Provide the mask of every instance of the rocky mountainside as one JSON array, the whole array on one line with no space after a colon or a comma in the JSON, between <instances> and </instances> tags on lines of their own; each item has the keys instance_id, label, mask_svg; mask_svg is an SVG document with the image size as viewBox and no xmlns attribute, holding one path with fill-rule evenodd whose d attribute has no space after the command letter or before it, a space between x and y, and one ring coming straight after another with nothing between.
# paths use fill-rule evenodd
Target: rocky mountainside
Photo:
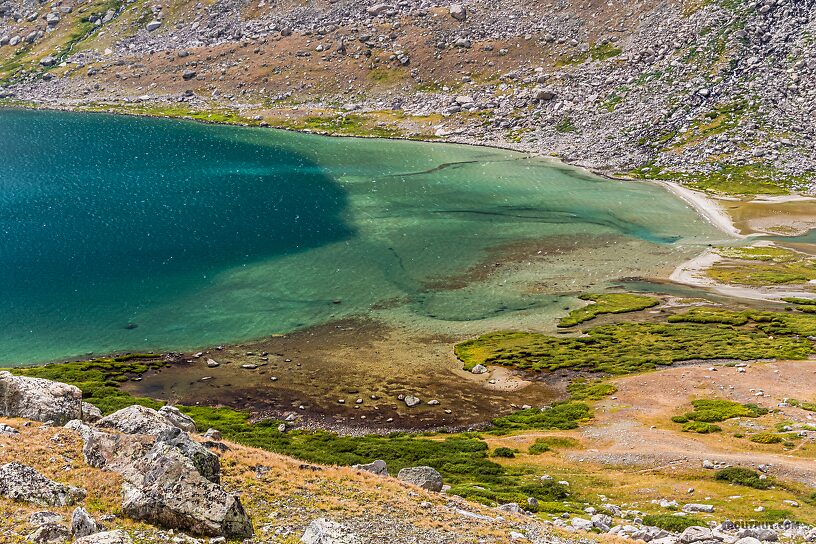
<instances>
[{"instance_id":1,"label":"rocky mountainside","mask_svg":"<svg viewBox=\"0 0 816 544\"><path fill-rule=\"evenodd\" d=\"M29 0L3 0L0 4L0 96L12 104L178 116L355 135L405 137L500 145L545 154L607 173L678 180L703 189L744 194L814 191L816 155L816 49L816 0L696 0L472 1L454 4L432 0L361 1L345 0L215 0L207 3L184 0L56 0L47 4Z\"/></svg>"}]
</instances>

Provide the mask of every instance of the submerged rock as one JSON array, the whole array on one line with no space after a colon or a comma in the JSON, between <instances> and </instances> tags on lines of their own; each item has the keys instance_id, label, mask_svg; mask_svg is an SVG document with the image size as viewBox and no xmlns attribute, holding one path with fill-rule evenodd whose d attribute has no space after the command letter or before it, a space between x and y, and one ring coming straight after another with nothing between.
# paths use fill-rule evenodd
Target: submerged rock
<instances>
[{"instance_id":1,"label":"submerged rock","mask_svg":"<svg viewBox=\"0 0 816 544\"><path fill-rule=\"evenodd\" d=\"M31 467L15 462L0 466L0 495L15 500L23 501L46 506L69 506L85 498L85 491L76 487L59 483L49 479Z\"/></svg>"},{"instance_id":2,"label":"submerged rock","mask_svg":"<svg viewBox=\"0 0 816 544\"><path fill-rule=\"evenodd\" d=\"M81 417L81 392L77 387L44 379L15 376L3 370L0 374L0 415L8 417L16 417L44 422L52 421L59 425Z\"/></svg>"}]
</instances>

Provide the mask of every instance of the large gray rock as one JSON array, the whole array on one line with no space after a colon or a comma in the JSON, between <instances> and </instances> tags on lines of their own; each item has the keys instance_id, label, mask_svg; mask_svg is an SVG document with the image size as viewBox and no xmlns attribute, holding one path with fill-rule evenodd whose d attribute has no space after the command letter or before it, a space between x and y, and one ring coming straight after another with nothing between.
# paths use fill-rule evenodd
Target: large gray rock
<instances>
[{"instance_id":1,"label":"large gray rock","mask_svg":"<svg viewBox=\"0 0 816 544\"><path fill-rule=\"evenodd\" d=\"M207 536L250 537L254 534L251 522L238 498L228 493L220 486L204 478L193 466L190 460L176 448L159 440L155 447L143 458L136 461L136 469L142 472L138 476L129 472L123 485L123 512L130 517L150 523Z\"/></svg>"},{"instance_id":2,"label":"large gray rock","mask_svg":"<svg viewBox=\"0 0 816 544\"><path fill-rule=\"evenodd\" d=\"M319 518L312 521L306 529L301 539L302 544L362 544L362 539L348 528L342 524L331 521L324 518Z\"/></svg>"},{"instance_id":3,"label":"large gray rock","mask_svg":"<svg viewBox=\"0 0 816 544\"><path fill-rule=\"evenodd\" d=\"M42 422L49 421L62 425L73 419L81 418L81 392L77 387L44 379L15 376L4 370L0 374L0 415L7 417L18 417Z\"/></svg>"},{"instance_id":4,"label":"large gray rock","mask_svg":"<svg viewBox=\"0 0 816 544\"><path fill-rule=\"evenodd\" d=\"M69 506L85 498L85 491L76 487L62 484L49 479L31 467L15 462L0 466L0 495L15 500L23 501L46 506Z\"/></svg>"},{"instance_id":5,"label":"large gray rock","mask_svg":"<svg viewBox=\"0 0 816 544\"><path fill-rule=\"evenodd\" d=\"M85 402L81 402L81 420L92 424L102 418L102 413L100 409L92 404Z\"/></svg>"},{"instance_id":6,"label":"large gray rock","mask_svg":"<svg viewBox=\"0 0 816 544\"><path fill-rule=\"evenodd\" d=\"M38 544L60 544L69 542L71 538L69 530L64 526L53 523L47 523L37 528L37 529L27 536L26 540Z\"/></svg>"},{"instance_id":7,"label":"large gray rock","mask_svg":"<svg viewBox=\"0 0 816 544\"><path fill-rule=\"evenodd\" d=\"M734 544L761 544L761 541L759 539L749 536L738 539Z\"/></svg>"},{"instance_id":8,"label":"large gray rock","mask_svg":"<svg viewBox=\"0 0 816 544\"><path fill-rule=\"evenodd\" d=\"M52 524L57 524L63 522L63 516L54 512L42 511L31 513L29 520L29 524L33 526L39 526L51 523Z\"/></svg>"},{"instance_id":9,"label":"large gray rock","mask_svg":"<svg viewBox=\"0 0 816 544\"><path fill-rule=\"evenodd\" d=\"M113 429L128 434L137 434L156 435L175 426L173 422L155 410L138 405L133 405L111 414L99 420L95 425L100 428Z\"/></svg>"},{"instance_id":10,"label":"large gray rock","mask_svg":"<svg viewBox=\"0 0 816 544\"><path fill-rule=\"evenodd\" d=\"M387 466L385 462L381 460L376 460L367 464L358 464L352 465L352 468L373 473L377 475L383 476L387 476L388 474Z\"/></svg>"},{"instance_id":11,"label":"large gray rock","mask_svg":"<svg viewBox=\"0 0 816 544\"><path fill-rule=\"evenodd\" d=\"M204 447L199 443L191 439L189 435L177 428L173 428L162 433L158 437L154 450L157 448L174 448L187 458L199 474L211 482L218 484L220 483L220 460L218 456Z\"/></svg>"},{"instance_id":12,"label":"large gray rock","mask_svg":"<svg viewBox=\"0 0 816 544\"><path fill-rule=\"evenodd\" d=\"M161 408L158 412L160 414L171 423L175 426L184 431L192 433L196 433L196 425L192 418L184 414L175 407L167 405Z\"/></svg>"},{"instance_id":13,"label":"large gray rock","mask_svg":"<svg viewBox=\"0 0 816 544\"><path fill-rule=\"evenodd\" d=\"M102 532L80 538L74 541L74 544L132 544L132 540L128 533L123 530L116 530L114 531Z\"/></svg>"},{"instance_id":14,"label":"large gray rock","mask_svg":"<svg viewBox=\"0 0 816 544\"><path fill-rule=\"evenodd\" d=\"M681 511L688 513L696 513L700 512L705 513L713 513L715 509L713 505L705 504L701 504L691 503L683 506Z\"/></svg>"},{"instance_id":15,"label":"large gray rock","mask_svg":"<svg viewBox=\"0 0 816 544\"><path fill-rule=\"evenodd\" d=\"M440 473L431 467L425 466L405 468L399 471L398 475L398 479L411 484L416 485L430 491L438 492L442 490L443 482L442 477Z\"/></svg>"},{"instance_id":16,"label":"large gray rock","mask_svg":"<svg viewBox=\"0 0 816 544\"><path fill-rule=\"evenodd\" d=\"M14 428L8 425L1 423L0 424L0 434L18 434L18 431Z\"/></svg>"},{"instance_id":17,"label":"large gray rock","mask_svg":"<svg viewBox=\"0 0 816 544\"><path fill-rule=\"evenodd\" d=\"M683 544L690 544L696 542L709 541L715 539L711 530L707 527L693 526L685 529L679 537L679 542Z\"/></svg>"},{"instance_id":18,"label":"large gray rock","mask_svg":"<svg viewBox=\"0 0 816 544\"><path fill-rule=\"evenodd\" d=\"M82 537L91 535L100 532L102 529L84 508L78 507L72 512L71 525L71 534L75 537Z\"/></svg>"},{"instance_id":19,"label":"large gray rock","mask_svg":"<svg viewBox=\"0 0 816 544\"><path fill-rule=\"evenodd\" d=\"M83 453L86 463L90 466L120 473L124 473L135 470L134 465L135 460L145 456L155 443L155 437L146 435L132 435L104 432L91 427L78 420L74 420L65 425L67 429L74 430L78 432L83 440Z\"/></svg>"},{"instance_id":20,"label":"large gray rock","mask_svg":"<svg viewBox=\"0 0 816 544\"><path fill-rule=\"evenodd\" d=\"M464 21L467 17L467 12L465 7L461 4L451 4L449 8L449 12L451 16L455 19L459 21Z\"/></svg>"}]
</instances>

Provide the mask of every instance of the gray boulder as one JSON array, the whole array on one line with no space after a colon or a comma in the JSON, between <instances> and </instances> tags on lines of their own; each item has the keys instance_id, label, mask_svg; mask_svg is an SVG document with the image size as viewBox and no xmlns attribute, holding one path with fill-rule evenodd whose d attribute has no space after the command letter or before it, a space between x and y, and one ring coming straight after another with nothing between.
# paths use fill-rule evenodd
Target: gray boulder
<instances>
[{"instance_id":1,"label":"gray boulder","mask_svg":"<svg viewBox=\"0 0 816 544\"><path fill-rule=\"evenodd\" d=\"M207 536L250 537L254 534L251 522L238 498L228 493L220 486L204 478L193 466L190 460L177 449L163 442L157 442L156 446L143 458L136 461L137 472L127 474L123 489L123 512L132 518L154 524Z\"/></svg>"},{"instance_id":2,"label":"gray boulder","mask_svg":"<svg viewBox=\"0 0 816 544\"><path fill-rule=\"evenodd\" d=\"M156 435L175 426L170 420L158 412L152 409L138 405L133 405L111 414L99 420L96 425L96 427L116 430L128 434L135 434Z\"/></svg>"},{"instance_id":3,"label":"gray boulder","mask_svg":"<svg viewBox=\"0 0 816 544\"><path fill-rule=\"evenodd\" d=\"M27 541L37 544L62 544L70 541L71 537L69 530L65 527L54 523L49 523L40 526L34 531L26 537Z\"/></svg>"},{"instance_id":4,"label":"gray boulder","mask_svg":"<svg viewBox=\"0 0 816 544\"><path fill-rule=\"evenodd\" d=\"M678 541L683 544L688 544L696 542L709 541L715 539L712 532L708 527L693 526L685 529L681 534Z\"/></svg>"},{"instance_id":5,"label":"gray boulder","mask_svg":"<svg viewBox=\"0 0 816 544\"><path fill-rule=\"evenodd\" d=\"M406 468L399 471L398 476L399 480L415 485L427 490L437 492L442 491L443 482L441 474L432 467L423 466Z\"/></svg>"},{"instance_id":6,"label":"gray boulder","mask_svg":"<svg viewBox=\"0 0 816 544\"><path fill-rule=\"evenodd\" d=\"M39 526L51 523L52 524L57 524L63 522L63 516L55 512L43 511L32 513L29 518L29 524L33 526Z\"/></svg>"},{"instance_id":7,"label":"gray boulder","mask_svg":"<svg viewBox=\"0 0 816 544\"><path fill-rule=\"evenodd\" d=\"M15 500L23 501L46 506L69 506L85 498L85 491L76 487L58 483L49 479L31 467L15 462L0 466L0 495Z\"/></svg>"},{"instance_id":8,"label":"gray boulder","mask_svg":"<svg viewBox=\"0 0 816 544\"><path fill-rule=\"evenodd\" d=\"M186 432L192 433L196 433L196 425L192 418L184 414L175 407L167 405L161 408L158 412L161 415L175 426Z\"/></svg>"},{"instance_id":9,"label":"gray boulder","mask_svg":"<svg viewBox=\"0 0 816 544\"><path fill-rule=\"evenodd\" d=\"M97 421L102 418L102 413L100 409L92 404L85 402L81 402L81 420L85 422L92 423Z\"/></svg>"},{"instance_id":10,"label":"gray boulder","mask_svg":"<svg viewBox=\"0 0 816 544\"><path fill-rule=\"evenodd\" d=\"M4 370L0 374L0 416L21 418L44 422L53 420L57 425L62 425L71 420L81 418L81 391L76 387L44 379L15 376Z\"/></svg>"},{"instance_id":11,"label":"gray boulder","mask_svg":"<svg viewBox=\"0 0 816 544\"><path fill-rule=\"evenodd\" d=\"M114 531L102 532L79 538L73 542L75 544L132 544L132 540L128 533L123 530L116 530Z\"/></svg>"},{"instance_id":12,"label":"gray boulder","mask_svg":"<svg viewBox=\"0 0 816 544\"><path fill-rule=\"evenodd\" d=\"M85 509L81 507L77 507L72 513L71 524L71 534L75 537L82 537L91 535L100 532L102 528L95 521Z\"/></svg>"},{"instance_id":13,"label":"gray boulder","mask_svg":"<svg viewBox=\"0 0 816 544\"><path fill-rule=\"evenodd\" d=\"M348 528L342 524L331 521L324 518L318 518L311 522L300 539L301 543L306 544L362 544L362 539Z\"/></svg>"},{"instance_id":14,"label":"gray boulder","mask_svg":"<svg viewBox=\"0 0 816 544\"><path fill-rule=\"evenodd\" d=\"M748 537L744 537L737 540L734 544L761 544L761 541L759 539L749 536Z\"/></svg>"},{"instance_id":15,"label":"gray boulder","mask_svg":"<svg viewBox=\"0 0 816 544\"><path fill-rule=\"evenodd\" d=\"M683 506L681 511L688 513L696 513L700 512L703 513L713 513L715 509L713 505L703 504L699 504L691 503Z\"/></svg>"},{"instance_id":16,"label":"gray boulder","mask_svg":"<svg viewBox=\"0 0 816 544\"><path fill-rule=\"evenodd\" d=\"M459 21L465 21L467 17L467 12L465 7L461 4L451 4L449 8L450 16Z\"/></svg>"},{"instance_id":17,"label":"gray boulder","mask_svg":"<svg viewBox=\"0 0 816 544\"><path fill-rule=\"evenodd\" d=\"M150 32L154 31L161 27L161 22L157 20L155 20L150 22L146 25L146 29L149 33Z\"/></svg>"},{"instance_id":18,"label":"gray boulder","mask_svg":"<svg viewBox=\"0 0 816 544\"><path fill-rule=\"evenodd\" d=\"M173 428L162 433L158 436L156 444L148 455L155 455L155 450L160 450L175 449L188 459L199 474L211 482L218 484L220 483L220 460L218 456L205 448L205 447L191 439L189 435L177 428Z\"/></svg>"},{"instance_id":19,"label":"gray boulder","mask_svg":"<svg viewBox=\"0 0 816 544\"><path fill-rule=\"evenodd\" d=\"M0 424L0 434L18 434L18 431L14 428L8 425L1 423Z\"/></svg>"},{"instance_id":20,"label":"gray boulder","mask_svg":"<svg viewBox=\"0 0 816 544\"><path fill-rule=\"evenodd\" d=\"M477 364L471 369L471 373L476 374L483 374L488 372L488 370L486 366L479 364Z\"/></svg>"},{"instance_id":21,"label":"gray boulder","mask_svg":"<svg viewBox=\"0 0 816 544\"><path fill-rule=\"evenodd\" d=\"M352 465L352 468L359 470L370 472L382 476L388 476L388 472L386 463L381 460L376 460L372 462L367 464L358 464Z\"/></svg>"}]
</instances>

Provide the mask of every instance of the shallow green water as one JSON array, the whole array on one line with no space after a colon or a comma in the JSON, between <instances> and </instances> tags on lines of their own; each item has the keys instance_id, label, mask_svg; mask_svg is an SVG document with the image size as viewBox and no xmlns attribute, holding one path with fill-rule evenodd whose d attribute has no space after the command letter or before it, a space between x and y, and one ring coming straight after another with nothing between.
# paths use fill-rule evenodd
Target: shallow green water
<instances>
[{"instance_id":1,"label":"shallow green water","mask_svg":"<svg viewBox=\"0 0 816 544\"><path fill-rule=\"evenodd\" d=\"M499 326L547 327L574 294L623 277L654 274L699 251L699 246L723 237L681 202L657 186L602 180L517 154L484 148L376 140L338 139L273 131L101 115L0 110L0 363L22 363L113 351L193 348L281 333L351 315L368 315L404 327L433 332L476 332Z\"/></svg>"}]
</instances>

